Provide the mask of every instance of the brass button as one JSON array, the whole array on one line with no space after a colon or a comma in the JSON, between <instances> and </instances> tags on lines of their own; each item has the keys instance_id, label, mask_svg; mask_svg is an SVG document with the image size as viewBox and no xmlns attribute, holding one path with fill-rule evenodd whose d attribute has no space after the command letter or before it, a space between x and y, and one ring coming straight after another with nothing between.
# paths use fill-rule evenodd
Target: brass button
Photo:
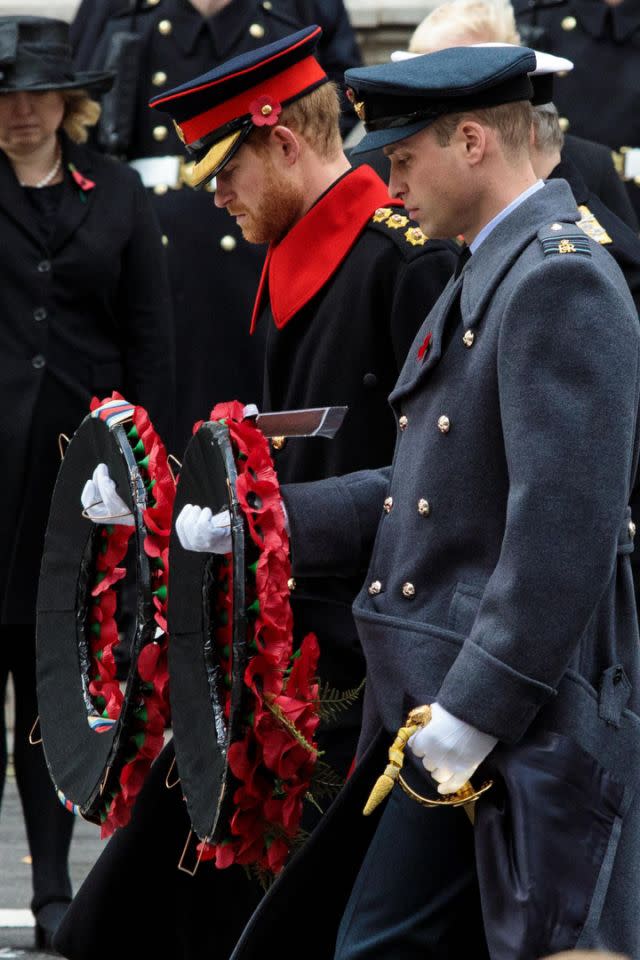
<instances>
[{"instance_id":1,"label":"brass button","mask_svg":"<svg viewBox=\"0 0 640 960\"><path fill-rule=\"evenodd\" d=\"M286 443L286 438L283 436L276 436L271 439L271 443L274 450L279 451L283 449Z\"/></svg>"},{"instance_id":2,"label":"brass button","mask_svg":"<svg viewBox=\"0 0 640 960\"><path fill-rule=\"evenodd\" d=\"M262 5L265 10L269 11L272 9L272 5L271 0L264 0L263 4Z\"/></svg>"},{"instance_id":3,"label":"brass button","mask_svg":"<svg viewBox=\"0 0 640 960\"><path fill-rule=\"evenodd\" d=\"M165 195L168 191L168 185L165 183L159 183L154 186L153 190L156 195L160 196Z\"/></svg>"},{"instance_id":4,"label":"brass button","mask_svg":"<svg viewBox=\"0 0 640 960\"><path fill-rule=\"evenodd\" d=\"M172 32L173 26L171 21L167 19L162 19L158 24L158 30L162 36L168 36Z\"/></svg>"},{"instance_id":5,"label":"brass button","mask_svg":"<svg viewBox=\"0 0 640 960\"><path fill-rule=\"evenodd\" d=\"M163 247L167 247L169 244L169 239L167 235L166 234L162 234L162 238L161 238Z\"/></svg>"},{"instance_id":6,"label":"brass button","mask_svg":"<svg viewBox=\"0 0 640 960\"><path fill-rule=\"evenodd\" d=\"M152 76L152 84L156 86L161 86L166 83L167 79L167 74L163 71L156 71Z\"/></svg>"},{"instance_id":7,"label":"brass button","mask_svg":"<svg viewBox=\"0 0 640 960\"><path fill-rule=\"evenodd\" d=\"M147 0L147 6L156 6L160 1L161 0Z\"/></svg>"},{"instance_id":8,"label":"brass button","mask_svg":"<svg viewBox=\"0 0 640 960\"><path fill-rule=\"evenodd\" d=\"M383 505L383 509L387 514L390 513L393 506L393 499L390 495L389 497L385 498Z\"/></svg>"},{"instance_id":9,"label":"brass button","mask_svg":"<svg viewBox=\"0 0 640 960\"><path fill-rule=\"evenodd\" d=\"M265 27L258 23L252 23L249 28L249 32L252 37L256 39L260 39L264 37L265 33Z\"/></svg>"},{"instance_id":10,"label":"brass button","mask_svg":"<svg viewBox=\"0 0 640 960\"><path fill-rule=\"evenodd\" d=\"M561 24L562 29L566 31L570 31L574 29L577 25L577 21L575 17L571 16L567 16L562 19Z\"/></svg>"},{"instance_id":11,"label":"brass button","mask_svg":"<svg viewBox=\"0 0 640 960\"><path fill-rule=\"evenodd\" d=\"M161 142L167 138L168 134L168 127L161 125L153 128L153 136L156 141Z\"/></svg>"},{"instance_id":12,"label":"brass button","mask_svg":"<svg viewBox=\"0 0 640 960\"><path fill-rule=\"evenodd\" d=\"M371 596L379 595L382 589L382 585L379 580L375 580L369 585L368 591Z\"/></svg>"},{"instance_id":13,"label":"brass button","mask_svg":"<svg viewBox=\"0 0 640 960\"><path fill-rule=\"evenodd\" d=\"M290 592L294 591L296 587L296 582L295 578L292 577L288 579L287 584L288 588Z\"/></svg>"},{"instance_id":14,"label":"brass button","mask_svg":"<svg viewBox=\"0 0 640 960\"><path fill-rule=\"evenodd\" d=\"M403 415L399 418L398 424L401 431L405 430L408 424L408 420L407 416Z\"/></svg>"},{"instance_id":15,"label":"brass button","mask_svg":"<svg viewBox=\"0 0 640 960\"><path fill-rule=\"evenodd\" d=\"M429 516L431 511L430 505L428 500L424 498L420 498L417 505L418 513L422 516Z\"/></svg>"},{"instance_id":16,"label":"brass button","mask_svg":"<svg viewBox=\"0 0 640 960\"><path fill-rule=\"evenodd\" d=\"M445 414L439 417L437 424L440 431L445 434L449 432L450 428L450 420Z\"/></svg>"},{"instance_id":17,"label":"brass button","mask_svg":"<svg viewBox=\"0 0 640 960\"><path fill-rule=\"evenodd\" d=\"M634 539L636 534L636 524L632 521L630 521L628 525L628 529L629 535L631 539Z\"/></svg>"},{"instance_id":18,"label":"brass button","mask_svg":"<svg viewBox=\"0 0 640 960\"><path fill-rule=\"evenodd\" d=\"M475 338L475 333L471 330L467 330L464 335L462 339L465 346L469 348L474 344Z\"/></svg>"},{"instance_id":19,"label":"brass button","mask_svg":"<svg viewBox=\"0 0 640 960\"><path fill-rule=\"evenodd\" d=\"M557 72L556 76L562 78L567 76L569 71L563 70Z\"/></svg>"},{"instance_id":20,"label":"brass button","mask_svg":"<svg viewBox=\"0 0 640 960\"><path fill-rule=\"evenodd\" d=\"M413 584L409 582L405 582L402 587L402 593L404 597L409 599L415 597L415 588Z\"/></svg>"},{"instance_id":21,"label":"brass button","mask_svg":"<svg viewBox=\"0 0 640 960\"><path fill-rule=\"evenodd\" d=\"M559 223L553 223L550 228L551 230L555 232L563 230L562 229L562 225Z\"/></svg>"},{"instance_id":22,"label":"brass button","mask_svg":"<svg viewBox=\"0 0 640 960\"><path fill-rule=\"evenodd\" d=\"M226 235L221 238L220 242L220 246L224 251L229 252L233 251L237 247L237 242L235 237L231 235Z\"/></svg>"},{"instance_id":23,"label":"brass button","mask_svg":"<svg viewBox=\"0 0 640 960\"><path fill-rule=\"evenodd\" d=\"M558 123L562 132L568 132L570 125L568 118L564 117L559 117Z\"/></svg>"},{"instance_id":24,"label":"brass button","mask_svg":"<svg viewBox=\"0 0 640 960\"><path fill-rule=\"evenodd\" d=\"M633 179L633 181L636 185L640 185L640 176L635 176Z\"/></svg>"}]
</instances>

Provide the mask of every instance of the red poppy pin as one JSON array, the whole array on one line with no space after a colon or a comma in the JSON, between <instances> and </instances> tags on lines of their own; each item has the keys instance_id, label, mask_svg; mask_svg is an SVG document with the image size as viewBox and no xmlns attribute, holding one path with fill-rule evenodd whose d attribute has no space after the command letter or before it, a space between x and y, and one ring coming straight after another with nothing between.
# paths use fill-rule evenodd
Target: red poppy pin
<instances>
[{"instance_id":1,"label":"red poppy pin","mask_svg":"<svg viewBox=\"0 0 640 960\"><path fill-rule=\"evenodd\" d=\"M279 102L268 95L261 95L252 101L249 106L252 121L255 126L272 126L277 124L280 115L282 111L282 106Z\"/></svg>"},{"instance_id":2,"label":"red poppy pin","mask_svg":"<svg viewBox=\"0 0 640 960\"><path fill-rule=\"evenodd\" d=\"M430 331L425 337L421 345L418 350L417 355L417 360L422 361L428 352L430 348L432 340L432 334Z\"/></svg>"},{"instance_id":3,"label":"red poppy pin","mask_svg":"<svg viewBox=\"0 0 640 960\"><path fill-rule=\"evenodd\" d=\"M69 163L68 167L71 173L73 179L82 192L85 193L95 188L95 182L86 177L81 173L77 169L73 163Z\"/></svg>"}]
</instances>

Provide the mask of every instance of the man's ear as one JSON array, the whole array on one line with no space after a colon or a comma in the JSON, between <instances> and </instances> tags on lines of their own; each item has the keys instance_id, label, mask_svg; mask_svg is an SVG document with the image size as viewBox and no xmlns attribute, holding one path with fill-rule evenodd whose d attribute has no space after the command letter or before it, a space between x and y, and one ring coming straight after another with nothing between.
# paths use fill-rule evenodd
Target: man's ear
<instances>
[{"instance_id":1,"label":"man's ear","mask_svg":"<svg viewBox=\"0 0 640 960\"><path fill-rule=\"evenodd\" d=\"M278 125L271 132L271 140L276 152L276 159L279 158L285 165L290 166L294 165L298 160L300 153L300 141L292 130L286 126Z\"/></svg>"},{"instance_id":2,"label":"man's ear","mask_svg":"<svg viewBox=\"0 0 640 960\"><path fill-rule=\"evenodd\" d=\"M466 161L472 166L476 166L484 157L487 147L487 129L475 120L470 119L468 120L463 120L456 129L456 136L463 150Z\"/></svg>"}]
</instances>

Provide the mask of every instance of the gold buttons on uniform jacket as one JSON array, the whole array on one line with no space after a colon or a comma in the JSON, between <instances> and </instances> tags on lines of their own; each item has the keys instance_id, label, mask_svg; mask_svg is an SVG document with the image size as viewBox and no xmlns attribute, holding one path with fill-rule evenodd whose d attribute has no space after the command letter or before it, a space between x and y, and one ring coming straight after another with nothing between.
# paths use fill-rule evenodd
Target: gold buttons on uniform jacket
<instances>
[{"instance_id":1,"label":"gold buttons on uniform jacket","mask_svg":"<svg viewBox=\"0 0 640 960\"><path fill-rule=\"evenodd\" d=\"M272 9L272 5L271 0L264 0L263 4L262 5L264 9L268 11Z\"/></svg>"},{"instance_id":2,"label":"gold buttons on uniform jacket","mask_svg":"<svg viewBox=\"0 0 640 960\"><path fill-rule=\"evenodd\" d=\"M165 183L159 183L154 186L153 189L154 194L160 196L164 195L168 192L169 186Z\"/></svg>"},{"instance_id":3,"label":"gold buttons on uniform jacket","mask_svg":"<svg viewBox=\"0 0 640 960\"><path fill-rule=\"evenodd\" d=\"M382 585L379 580L375 580L369 585L368 591L371 596L375 596L379 594L382 589Z\"/></svg>"},{"instance_id":4,"label":"gold buttons on uniform jacket","mask_svg":"<svg viewBox=\"0 0 640 960\"><path fill-rule=\"evenodd\" d=\"M475 333L471 330L467 330L464 335L462 339L465 346L469 348L474 344L475 338Z\"/></svg>"},{"instance_id":5,"label":"gold buttons on uniform jacket","mask_svg":"<svg viewBox=\"0 0 640 960\"><path fill-rule=\"evenodd\" d=\"M276 436L271 439L272 448L277 451L279 451L283 449L286 443L286 438L282 436Z\"/></svg>"},{"instance_id":6,"label":"gold buttons on uniform jacket","mask_svg":"<svg viewBox=\"0 0 640 960\"><path fill-rule=\"evenodd\" d=\"M296 586L296 582L295 578L292 577L288 579L287 584L289 591L292 592L295 590Z\"/></svg>"},{"instance_id":7,"label":"gold buttons on uniform jacket","mask_svg":"<svg viewBox=\"0 0 640 960\"><path fill-rule=\"evenodd\" d=\"M236 248L237 244L236 238L231 235L226 235L221 238L220 243L220 247L226 252L231 252Z\"/></svg>"},{"instance_id":8,"label":"gold buttons on uniform jacket","mask_svg":"<svg viewBox=\"0 0 640 960\"><path fill-rule=\"evenodd\" d=\"M445 434L449 432L450 428L450 420L445 414L439 417L437 424L440 431Z\"/></svg>"},{"instance_id":9,"label":"gold buttons on uniform jacket","mask_svg":"<svg viewBox=\"0 0 640 960\"><path fill-rule=\"evenodd\" d=\"M636 534L636 524L632 521L630 521L628 525L628 529L629 535L631 539L634 539Z\"/></svg>"},{"instance_id":10,"label":"gold buttons on uniform jacket","mask_svg":"<svg viewBox=\"0 0 640 960\"><path fill-rule=\"evenodd\" d=\"M566 31L570 31L574 29L577 25L577 21L575 17L571 16L567 16L562 19L561 24L562 29Z\"/></svg>"},{"instance_id":11,"label":"gold buttons on uniform jacket","mask_svg":"<svg viewBox=\"0 0 640 960\"><path fill-rule=\"evenodd\" d=\"M570 126L570 123L567 117L559 117L558 122L562 132L567 132Z\"/></svg>"},{"instance_id":12,"label":"gold buttons on uniform jacket","mask_svg":"<svg viewBox=\"0 0 640 960\"><path fill-rule=\"evenodd\" d=\"M399 418L398 424L401 431L405 430L408 424L408 420L407 416L403 415Z\"/></svg>"},{"instance_id":13,"label":"gold buttons on uniform jacket","mask_svg":"<svg viewBox=\"0 0 640 960\"><path fill-rule=\"evenodd\" d=\"M391 512L393 505L393 498L389 496L389 497L385 498L383 505L383 509L387 514Z\"/></svg>"},{"instance_id":14,"label":"gold buttons on uniform jacket","mask_svg":"<svg viewBox=\"0 0 640 960\"><path fill-rule=\"evenodd\" d=\"M152 76L152 84L156 86L161 86L166 83L167 79L167 74L163 71L156 71Z\"/></svg>"},{"instance_id":15,"label":"gold buttons on uniform jacket","mask_svg":"<svg viewBox=\"0 0 640 960\"><path fill-rule=\"evenodd\" d=\"M422 516L429 516L431 511L430 505L427 499L420 498L417 505L418 513Z\"/></svg>"},{"instance_id":16,"label":"gold buttons on uniform jacket","mask_svg":"<svg viewBox=\"0 0 640 960\"><path fill-rule=\"evenodd\" d=\"M402 587L402 593L405 598L410 599L415 596L415 588L413 584L409 582L405 582Z\"/></svg>"},{"instance_id":17,"label":"gold buttons on uniform jacket","mask_svg":"<svg viewBox=\"0 0 640 960\"><path fill-rule=\"evenodd\" d=\"M158 30L162 36L168 36L172 32L173 26L171 20L163 19L158 24Z\"/></svg>"},{"instance_id":18,"label":"gold buttons on uniform jacket","mask_svg":"<svg viewBox=\"0 0 640 960\"><path fill-rule=\"evenodd\" d=\"M167 138L168 134L168 127L160 125L153 128L153 136L156 141L161 142Z\"/></svg>"},{"instance_id":19,"label":"gold buttons on uniform jacket","mask_svg":"<svg viewBox=\"0 0 640 960\"><path fill-rule=\"evenodd\" d=\"M264 37L265 33L265 27L258 23L252 23L249 28L249 32L252 37L256 39L260 39Z\"/></svg>"},{"instance_id":20,"label":"gold buttons on uniform jacket","mask_svg":"<svg viewBox=\"0 0 640 960\"><path fill-rule=\"evenodd\" d=\"M162 234L161 241L162 239L162 245L166 248L169 244L169 239L167 235L166 234Z\"/></svg>"}]
</instances>

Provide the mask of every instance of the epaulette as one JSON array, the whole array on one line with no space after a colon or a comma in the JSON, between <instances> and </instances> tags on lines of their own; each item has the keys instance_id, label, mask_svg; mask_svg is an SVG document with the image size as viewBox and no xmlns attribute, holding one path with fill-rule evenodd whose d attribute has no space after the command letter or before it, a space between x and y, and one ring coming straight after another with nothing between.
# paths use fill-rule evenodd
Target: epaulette
<instances>
[{"instance_id":1,"label":"epaulette","mask_svg":"<svg viewBox=\"0 0 640 960\"><path fill-rule=\"evenodd\" d=\"M575 223L566 223L554 222L541 228L537 235L542 247L545 256L573 254L591 257L592 254L588 237Z\"/></svg>"},{"instance_id":2,"label":"epaulette","mask_svg":"<svg viewBox=\"0 0 640 960\"><path fill-rule=\"evenodd\" d=\"M428 239L421 229L402 212L402 208L380 207L372 214L371 222L395 237L399 243L405 242L412 247L420 247L425 245Z\"/></svg>"},{"instance_id":3,"label":"epaulette","mask_svg":"<svg viewBox=\"0 0 640 960\"><path fill-rule=\"evenodd\" d=\"M578 208L582 216L576 225L595 241L602 245L611 244L613 241L605 229L586 205L582 204Z\"/></svg>"}]
</instances>

